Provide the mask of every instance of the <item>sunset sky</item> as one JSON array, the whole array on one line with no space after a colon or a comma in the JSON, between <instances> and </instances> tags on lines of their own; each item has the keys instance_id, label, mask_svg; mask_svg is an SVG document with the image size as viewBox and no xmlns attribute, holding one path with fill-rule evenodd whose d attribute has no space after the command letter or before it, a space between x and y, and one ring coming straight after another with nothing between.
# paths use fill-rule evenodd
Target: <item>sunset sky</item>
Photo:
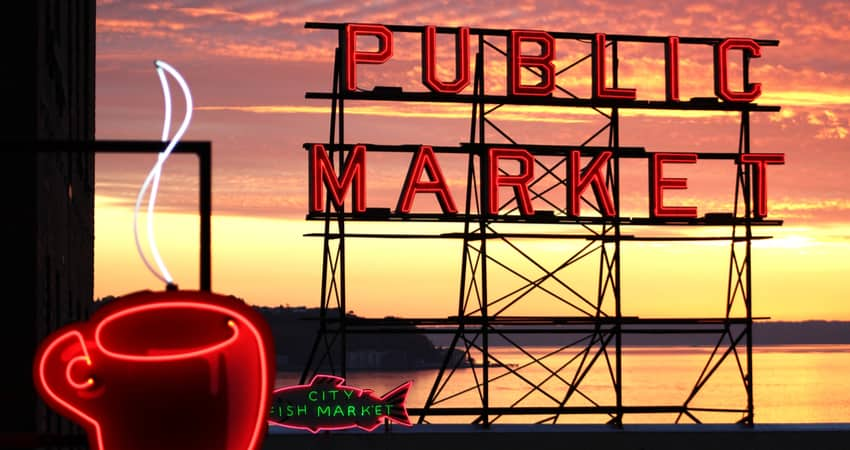
<instances>
[{"instance_id":1,"label":"sunset sky","mask_svg":"<svg viewBox=\"0 0 850 450\"><path fill-rule=\"evenodd\" d=\"M264 305L319 305L322 239L302 236L322 231L321 222L307 222L307 156L302 143L327 141L330 101L304 99L305 92L330 90L336 32L303 28L308 21L450 26L664 36L743 37L780 40L752 62L751 80L763 83L759 104L782 106L778 113L752 113L752 152L785 152L786 164L769 168L769 218L785 220L783 227L758 228L757 232L775 238L754 244L754 314L784 320L850 320L850 227L850 186L845 168L850 162L850 12L845 2L678 2L632 1L536 2L532 1L456 2L365 1L361 2L251 0L162 2L97 0L96 138L158 140L162 129L163 99L153 60L163 59L182 73L192 89L196 110L185 139L213 142L213 290ZM446 316L456 313L460 241L397 241L359 240L349 243L349 308L364 316ZM646 316L714 316L723 313L729 254L729 243L624 243L622 259L624 314ZM140 184L156 158L152 156L97 156L95 296L118 295L141 289L162 289L162 283L148 273L133 247L132 208ZM468 139L468 105L347 103L346 141L380 144L456 145ZM621 146L642 146L651 151L736 151L738 114L634 110L622 112ZM179 155L167 162L156 217L157 240L166 262L181 288L197 288L197 169L192 157ZM498 120L521 143L577 145L601 125L598 114L583 110L511 107L499 113ZM688 176L691 189L669 195L672 203L698 205L700 214L728 210L732 197L734 165L700 161L696 166L671 169L670 176ZM664 99L664 54L661 45L631 45L620 48L620 85L638 88L638 99ZM418 35L396 35L396 53L387 65L358 68L359 87L400 86L421 91ZM713 96L711 47L683 46L680 57L682 98ZM368 175L369 206L394 207L410 157L376 159ZM624 167L623 204L627 215L646 215L646 162ZM590 63L583 63L557 79L584 98L590 94ZM558 40L558 68L586 54L589 44ZM457 161L446 160L445 170L455 199L461 199L466 180ZM554 263L569 250L530 240L527 251ZM488 89L503 89L504 61L491 57L487 65ZM359 224L352 231L422 232L423 226ZM628 230L645 234L722 234L729 229ZM597 260L565 276L580 285L596 270ZM548 314L546 304L527 304L523 312ZM433 197L425 195L415 205L433 211ZM492 281L501 289L516 281L506 277ZM438 231L462 231L460 224L442 226ZM487 140L503 142L495 132ZM176 110L174 129L183 112Z\"/></svg>"}]
</instances>

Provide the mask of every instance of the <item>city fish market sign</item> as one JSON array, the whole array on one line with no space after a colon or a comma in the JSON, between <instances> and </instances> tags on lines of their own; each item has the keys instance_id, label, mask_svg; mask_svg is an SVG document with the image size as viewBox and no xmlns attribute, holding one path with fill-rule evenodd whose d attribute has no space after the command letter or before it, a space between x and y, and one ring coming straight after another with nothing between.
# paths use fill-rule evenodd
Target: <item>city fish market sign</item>
<instances>
[{"instance_id":1,"label":"city fish market sign","mask_svg":"<svg viewBox=\"0 0 850 450\"><path fill-rule=\"evenodd\" d=\"M590 39L592 99L575 99L578 106L609 107L648 104L640 107L674 107L679 102L679 45L712 43L714 58L713 82L715 93L720 110L737 110L732 106L751 103L762 94L761 83L749 82L748 63L731 75L730 57L741 53L745 61L762 56L762 43L777 45L776 41L759 41L748 38L719 39L640 36L623 40L663 44L665 56L665 99L662 103L638 99L638 88L607 86L606 48L611 41L605 34L554 33L532 30L478 30L465 27L449 29L430 26L388 26L376 24L340 24L308 23L307 28L338 29L341 54L341 98L359 98L357 79L358 68L363 65L379 65L393 59L394 31L421 34L421 83L427 90L392 99L399 101L451 101L450 97L472 97L461 92L471 84L469 34L505 36L507 44L505 93L499 96L481 95L493 104L531 102L534 97L546 105L546 99L565 99L554 97L557 73L554 62L558 39ZM305 145L309 153L309 208L311 214L324 214L327 188L330 203L341 210L346 196L352 196L351 212L356 215L367 211L366 180L369 145L342 146L349 155L335 168L328 151L338 149L331 144L311 143ZM467 149L480 155L482 181L479 188L485 214L498 215L503 204L500 193L501 188L511 188L520 214L527 217L535 214L529 187L535 178L535 153L520 145L493 145L485 148ZM614 156L612 148L589 153L587 149L563 147L567 157L567 195L561 208L568 216L581 217L581 197L592 192L601 215L608 218L616 216L612 193L605 182L605 171ZM422 195L434 195L444 216L457 215L458 209L436 155L436 147L422 145L412 150L397 149L413 153L394 211L398 215L412 214L415 197ZM696 152L648 152L648 214L653 219L689 219L698 217L697 206L670 204L663 199L666 191L688 189L688 178L664 176L665 166L697 164L700 157ZM749 168L753 175L753 217L759 219L768 216L767 181L768 166L785 164L785 153L750 153L746 151L735 158L735 163ZM452 79L440 79L437 68L437 32L454 35L454 75ZM739 89L729 79L744 79ZM586 165L581 160L582 155L593 157ZM377 45L363 48L368 40L376 41Z\"/></svg>"},{"instance_id":2,"label":"city fish market sign","mask_svg":"<svg viewBox=\"0 0 850 450\"><path fill-rule=\"evenodd\" d=\"M405 401L412 382L408 381L382 396L377 396L370 390L345 385L343 378L330 375L316 375L309 384L283 387L274 391L271 403L270 423L279 426L308 430L314 433L324 430L338 430L352 428L358 428L368 431L375 429L386 420L407 426L411 425L405 405Z\"/></svg>"}]
</instances>

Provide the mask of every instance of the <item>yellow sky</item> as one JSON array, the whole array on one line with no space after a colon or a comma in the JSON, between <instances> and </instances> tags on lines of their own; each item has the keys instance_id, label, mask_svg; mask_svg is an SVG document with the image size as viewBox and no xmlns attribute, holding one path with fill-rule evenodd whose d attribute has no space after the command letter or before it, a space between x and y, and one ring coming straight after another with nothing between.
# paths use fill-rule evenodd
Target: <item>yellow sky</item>
<instances>
[{"instance_id":1,"label":"yellow sky","mask_svg":"<svg viewBox=\"0 0 850 450\"><path fill-rule=\"evenodd\" d=\"M322 238L304 238L303 234L321 232L322 223L297 220L231 216L213 216L213 288L216 292L237 295L257 305L319 305ZM445 317L456 312L461 244L459 240L398 240L352 239L348 241L348 308L365 317L401 316ZM783 320L825 319L850 321L846 276L850 271L850 262L847 258L850 242L840 238L841 229L820 228L819 233L800 227L762 229L777 238L754 243L754 315ZM730 245L725 242L701 243L623 243L623 314L647 317L677 316L681 317L718 316L723 314ZM135 250L132 232L132 210L102 196L96 197L95 296L119 295L143 289L161 290L162 284L147 271ZM181 289L198 288L198 218L192 214L156 213L156 239L166 264ZM562 273L562 278L582 292L592 296L598 262L598 252ZM524 251L553 266L566 252L575 251L576 242L531 240L520 243ZM512 312L516 314L556 314L564 309L550 298L543 296L524 300ZM491 264L491 296L522 286L521 280L501 272ZM494 245L489 249L529 275L542 274ZM358 228L391 232L412 232L416 224L362 225ZM355 223L348 230L358 230Z\"/></svg>"}]
</instances>

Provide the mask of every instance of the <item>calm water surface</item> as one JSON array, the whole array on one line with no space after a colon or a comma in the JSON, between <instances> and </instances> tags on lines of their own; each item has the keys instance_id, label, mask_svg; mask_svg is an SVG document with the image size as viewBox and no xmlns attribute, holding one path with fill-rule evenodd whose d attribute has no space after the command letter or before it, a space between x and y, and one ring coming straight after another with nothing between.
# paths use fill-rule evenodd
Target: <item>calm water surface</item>
<instances>
[{"instance_id":1,"label":"calm water surface","mask_svg":"<svg viewBox=\"0 0 850 450\"><path fill-rule=\"evenodd\" d=\"M755 417L757 423L850 422L850 345L800 345L755 348L753 360ZM627 406L656 405L681 405L690 394L711 353L712 347L626 347L623 352L623 403ZM582 359L572 359L576 353L559 352L543 359L545 367L532 362L527 356L514 348L498 347L493 352L495 357L514 368L530 383L542 383L548 393L554 393L554 400L537 391L519 377L509 374L491 382L490 398L492 406L554 406L563 396ZM408 407L423 407L433 384L438 370L415 371L350 371L347 384L384 393L408 380L414 380L408 399ZM746 408L746 397L737 362L731 357L722 363L711 378L689 404L693 407ZM566 405L587 406L594 404L614 405L615 401L608 366L604 359L599 359ZM443 391L443 398L455 395L441 406L475 406L481 404L476 389L464 390L475 386L473 369L458 369ZM650 415L626 415L624 423L673 423L676 415L654 414ZM604 423L608 416L594 415L561 417L558 423ZM704 422L733 423L740 415L703 413L697 417ZM280 373L277 380L277 386L297 384L299 374ZM533 422L543 417L512 417L499 419L503 423ZM554 348L532 347L526 349L538 358L553 352ZM462 418L435 418L431 422L470 422ZM491 378L506 373L506 368L490 368ZM561 380L550 372L566 364L565 369L559 372Z\"/></svg>"}]
</instances>

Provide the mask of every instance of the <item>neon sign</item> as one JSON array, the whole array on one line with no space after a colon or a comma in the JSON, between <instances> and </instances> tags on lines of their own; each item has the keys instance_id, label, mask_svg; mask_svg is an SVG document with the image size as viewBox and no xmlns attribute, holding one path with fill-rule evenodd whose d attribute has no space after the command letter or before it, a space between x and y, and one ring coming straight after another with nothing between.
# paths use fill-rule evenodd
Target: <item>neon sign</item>
<instances>
[{"instance_id":1,"label":"neon sign","mask_svg":"<svg viewBox=\"0 0 850 450\"><path fill-rule=\"evenodd\" d=\"M338 175L332 165L325 144L309 144L310 213L324 213L324 188L328 189L332 207L343 208L345 196L351 189L354 213L365 213L367 209L366 192L366 164L369 145L355 144ZM501 206L500 187L512 188L521 216L533 216L535 212L530 193L535 174L535 156L524 148L505 148L495 145L486 149L483 161L481 190L487 194L487 211L494 216L500 213ZM616 215L611 191L604 181L606 167L613 154L609 149L597 153L586 167L581 164L581 150L564 148L563 152L569 156L566 210L573 217L581 217L580 196L589 190L593 193L602 216L610 218ZM444 215L453 215L458 211L439 162L431 146L423 145L413 155L396 208L397 213L410 213L416 194L434 194ZM664 204L665 190L684 190L688 188L687 178L669 178L663 176L664 166L675 164L696 164L699 158L697 153L650 153L649 176L649 211L652 218L697 218L697 207ZM768 215L767 166L785 164L785 153L742 154L736 163L753 167L755 180L754 193L755 201L754 218L761 219ZM512 173L506 173L504 161L511 161L520 167ZM428 180L423 182L423 171Z\"/></svg>"},{"instance_id":2,"label":"neon sign","mask_svg":"<svg viewBox=\"0 0 850 450\"><path fill-rule=\"evenodd\" d=\"M504 30L507 37L506 74L507 96L550 96L555 90L556 72L554 63L558 33L535 30ZM393 33L387 26L378 24L346 24L343 32L345 79L345 88L349 91L357 91L357 65L362 64L383 64L393 58ZM451 82L437 79L436 44L437 26L427 25L421 28L422 47L421 62L422 84L434 93L449 94L458 94L470 84L469 55L470 31L468 27L455 28L451 33L455 35L455 78ZM731 51L740 50L749 58L761 58L761 46L756 40L745 38L716 39L714 47L714 69L713 74L716 97L726 102L737 103L751 103L761 95L761 83L749 83L740 91L732 90L729 81L729 60ZM638 100L637 88L608 87L605 82L607 70L605 50L610 41L605 33L593 33L591 41L592 68L591 72L592 98L599 100ZM668 101L679 101L679 50L681 39L677 36L668 36L663 39L665 54L665 71L666 97ZM377 49L373 51L359 49L357 45L359 37L371 37L377 40ZM536 45L540 50L536 53L527 53L526 43ZM527 75L537 79L528 81L523 78Z\"/></svg>"},{"instance_id":3,"label":"neon sign","mask_svg":"<svg viewBox=\"0 0 850 450\"><path fill-rule=\"evenodd\" d=\"M35 357L34 378L36 387L49 406L83 426L88 434L90 447L95 450L169 448L194 449L223 448L230 450L258 449L265 432L265 421L275 372L271 334L267 323L260 314L237 298L197 291L145 291L128 295L102 307L88 321L75 323L55 331L43 341Z\"/></svg>"},{"instance_id":4,"label":"neon sign","mask_svg":"<svg viewBox=\"0 0 850 450\"><path fill-rule=\"evenodd\" d=\"M307 24L317 28L335 28L339 31L341 78L339 98L371 99L370 92L361 91L357 83L358 66L365 64L380 66L394 58L394 32L419 33L421 37L421 66L422 84L429 92L416 92L385 99L396 101L448 101L468 97L465 101L498 104L547 104L551 100L570 100L581 106L602 108L622 106L653 107L652 101L639 100L638 87L622 87L605 76L617 70L611 61L617 58L616 52L608 49L620 37L597 33L583 35L535 30L501 30L370 24ZM714 57L713 80L716 105L722 110L746 110L762 93L761 83L749 83L749 64L743 64L739 75L743 81L741 88L733 88L730 58L739 52L745 61L762 56L762 44L777 44L746 38L691 38L675 36L645 36L636 42L661 44L664 50L665 108L700 109L701 104L690 104L680 99L679 59L680 47L686 44L711 45ZM350 193L352 203L349 209L355 217L375 208L366 201L367 162L372 145L364 144L335 148L330 144L308 143L309 211L311 215L323 215L328 205L338 211L346 210L345 199ZM542 197L531 189L539 180L539 154L522 145L479 145L474 148L453 148L450 152L478 155L481 181L478 190L482 214L492 217L501 216L506 203L505 191L510 191L520 217L536 215L533 199ZM548 198L543 201L560 210L565 217L582 219L583 196L592 194L596 204L588 203L604 219L617 217L612 186L605 179L618 151L612 147L589 152L583 147L550 148L544 154L565 157L564 187L567 193L558 206ZM391 215L408 216L416 213L414 206L417 196L432 196L439 203L441 217L458 215L458 209L434 146L423 144L394 151L411 152L410 164ZM665 167L697 164L703 159L717 159L717 153L711 155L692 152L644 152L641 156L647 160L647 219L654 220L696 219L700 213L697 205L680 204L665 198L666 192L688 190L688 178L664 176ZM471 96L462 92L470 86L470 37L479 34L479 46L484 35L504 37L506 45L504 52L506 80L503 96L486 93L482 83ZM589 43L591 94L590 99L555 97L558 70L554 62L559 39L578 39ZM767 165L784 165L785 153L752 153L748 150L739 155L722 154L753 174L751 219L761 220L768 216ZM453 35L454 79L440 79L437 75L437 38L439 34ZM347 156L335 166L329 152L338 150L347 151ZM377 47L365 48L363 40L377 40ZM381 87L386 91L404 93L401 87Z\"/></svg>"},{"instance_id":5,"label":"neon sign","mask_svg":"<svg viewBox=\"0 0 850 450\"><path fill-rule=\"evenodd\" d=\"M313 433L325 430L335 430L358 428L368 431L374 430L386 419L394 423L411 426L405 406L406 397L412 382L408 381L379 398L370 390L344 385L344 378L330 375L316 375L309 384L283 387L275 390L272 397L269 424L290 428L308 430Z\"/></svg>"}]
</instances>

